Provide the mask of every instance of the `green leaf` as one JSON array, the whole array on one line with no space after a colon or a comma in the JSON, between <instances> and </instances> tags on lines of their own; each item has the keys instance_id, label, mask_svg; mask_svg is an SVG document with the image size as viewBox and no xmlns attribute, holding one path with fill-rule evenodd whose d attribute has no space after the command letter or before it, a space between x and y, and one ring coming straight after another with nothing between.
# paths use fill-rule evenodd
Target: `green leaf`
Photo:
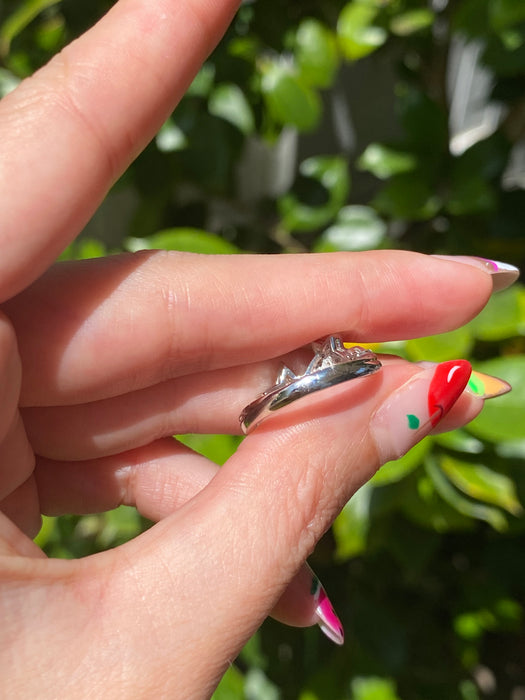
<instances>
[{"instance_id":1,"label":"green leaf","mask_svg":"<svg viewBox=\"0 0 525 700\"><path fill-rule=\"evenodd\" d=\"M42 524L40 530L34 540L38 547L43 548L54 538L56 538L56 517L47 516L43 515L42 518Z\"/></svg>"},{"instance_id":2,"label":"green leaf","mask_svg":"<svg viewBox=\"0 0 525 700\"><path fill-rule=\"evenodd\" d=\"M422 175L415 173L401 174L393 177L373 200L374 207L381 213L398 219L427 220L436 215L441 206L441 202L434 190Z\"/></svg>"},{"instance_id":3,"label":"green leaf","mask_svg":"<svg viewBox=\"0 0 525 700\"><path fill-rule=\"evenodd\" d=\"M516 516L520 515L523 509L517 497L515 484L509 477L493 470L483 464L479 464L462 461L450 456L443 456L440 461L440 466L453 484L460 490L471 498L498 506Z\"/></svg>"},{"instance_id":4,"label":"green leaf","mask_svg":"<svg viewBox=\"0 0 525 700\"><path fill-rule=\"evenodd\" d=\"M340 13L337 24L337 33L340 47L344 56L349 60L355 61L368 55L384 44L387 38L387 32L381 27L373 25L378 13L377 8L371 3L358 0L354 0L346 5Z\"/></svg>"},{"instance_id":5,"label":"green leaf","mask_svg":"<svg viewBox=\"0 0 525 700\"><path fill-rule=\"evenodd\" d=\"M485 609L469 612L465 612L458 615L454 618L453 624L456 635L465 640L471 641L480 639L487 630L493 628L494 624L493 616Z\"/></svg>"},{"instance_id":6,"label":"green leaf","mask_svg":"<svg viewBox=\"0 0 525 700\"><path fill-rule=\"evenodd\" d=\"M210 700L238 700L241 698L245 697L244 690L244 678L240 671L233 666L229 666L212 696Z\"/></svg>"},{"instance_id":7,"label":"green leaf","mask_svg":"<svg viewBox=\"0 0 525 700\"><path fill-rule=\"evenodd\" d=\"M181 130L170 117L164 124L159 131L156 137L156 143L159 150L165 153L173 152L183 150L188 144L188 139L182 130Z\"/></svg>"},{"instance_id":8,"label":"green leaf","mask_svg":"<svg viewBox=\"0 0 525 700\"><path fill-rule=\"evenodd\" d=\"M452 181L451 187L453 188L472 178L481 178L486 182L499 180L505 172L510 154L509 142L500 131L496 131L494 134L476 143L461 154L452 158L450 165L450 177Z\"/></svg>"},{"instance_id":9,"label":"green leaf","mask_svg":"<svg viewBox=\"0 0 525 700\"><path fill-rule=\"evenodd\" d=\"M344 207L339 211L336 222L324 232L314 247L314 252L356 251L373 249L378 247L384 239L387 228L384 222L371 207L353 205Z\"/></svg>"},{"instance_id":10,"label":"green leaf","mask_svg":"<svg viewBox=\"0 0 525 700\"><path fill-rule=\"evenodd\" d=\"M0 28L0 55L5 56L9 53L11 43L15 37L19 34L44 10L60 3L62 0L26 0L5 21Z\"/></svg>"},{"instance_id":11,"label":"green leaf","mask_svg":"<svg viewBox=\"0 0 525 700\"><path fill-rule=\"evenodd\" d=\"M468 427L469 432L480 438L497 443L506 440L523 440L525 421L525 355L518 355L499 358L482 363L476 364L476 370L500 377L510 383L513 388L511 392L499 397L493 401L487 401L481 413Z\"/></svg>"},{"instance_id":12,"label":"green leaf","mask_svg":"<svg viewBox=\"0 0 525 700\"><path fill-rule=\"evenodd\" d=\"M186 92L186 96L206 98L210 93L214 83L216 70L214 65L210 63L205 63L201 68Z\"/></svg>"},{"instance_id":13,"label":"green leaf","mask_svg":"<svg viewBox=\"0 0 525 700\"><path fill-rule=\"evenodd\" d=\"M417 474L416 488L412 491L408 489L404 495L401 505L402 511L407 518L418 526L439 533L473 530L474 526L472 519L461 514L441 498L432 480L424 470L419 470Z\"/></svg>"},{"instance_id":14,"label":"green leaf","mask_svg":"<svg viewBox=\"0 0 525 700\"><path fill-rule=\"evenodd\" d=\"M425 468L437 491L442 499L461 514L470 518L484 521L488 523L497 531L502 532L508 528L508 524L506 519L500 509L492 506L483 504L469 499L462 495L449 480L441 468L436 458L429 455L425 462Z\"/></svg>"},{"instance_id":15,"label":"green leaf","mask_svg":"<svg viewBox=\"0 0 525 700\"><path fill-rule=\"evenodd\" d=\"M473 174L469 177L464 179L458 179L451 176L451 191L445 203L446 208L453 216L460 216L470 214L481 214L491 212L495 210L497 205L497 194L494 187L477 174Z\"/></svg>"},{"instance_id":16,"label":"green leaf","mask_svg":"<svg viewBox=\"0 0 525 700\"><path fill-rule=\"evenodd\" d=\"M0 98L5 97L8 93L12 91L19 85L20 81L15 75L6 69L0 68Z\"/></svg>"},{"instance_id":17,"label":"green leaf","mask_svg":"<svg viewBox=\"0 0 525 700\"><path fill-rule=\"evenodd\" d=\"M467 326L455 330L447 333L410 340L405 343L405 350L408 358L413 361L427 361L440 362L469 356L474 344L474 338L472 330Z\"/></svg>"},{"instance_id":18,"label":"green leaf","mask_svg":"<svg viewBox=\"0 0 525 700\"><path fill-rule=\"evenodd\" d=\"M75 241L67 247L59 257L59 260L80 260L103 257L107 254L107 251L104 244L100 241L93 239L80 239L82 240Z\"/></svg>"},{"instance_id":19,"label":"green leaf","mask_svg":"<svg viewBox=\"0 0 525 700\"><path fill-rule=\"evenodd\" d=\"M482 3L478 0L464 0L455 7L452 17L452 28L469 39L475 37L484 36L490 31L488 17L489 3L485 2Z\"/></svg>"},{"instance_id":20,"label":"green leaf","mask_svg":"<svg viewBox=\"0 0 525 700\"><path fill-rule=\"evenodd\" d=\"M97 534L97 546L101 549L109 549L130 540L138 535L142 529L142 523L141 516L135 508L130 506L121 506L102 515L101 523L102 526Z\"/></svg>"},{"instance_id":21,"label":"green leaf","mask_svg":"<svg viewBox=\"0 0 525 700\"><path fill-rule=\"evenodd\" d=\"M421 8L410 10L396 15L392 20L390 24L390 30L395 34L399 36L408 36L429 27L433 24L435 16L431 10L426 8Z\"/></svg>"},{"instance_id":22,"label":"green leaf","mask_svg":"<svg viewBox=\"0 0 525 700\"><path fill-rule=\"evenodd\" d=\"M251 667L266 669L268 665L268 659L262 644L261 632L256 632L248 641L244 646L239 656L243 664L249 665Z\"/></svg>"},{"instance_id":23,"label":"green leaf","mask_svg":"<svg viewBox=\"0 0 525 700\"><path fill-rule=\"evenodd\" d=\"M296 36L296 58L303 80L310 85L326 89L332 85L340 63L339 53L335 36L328 28L316 19L305 19L299 25Z\"/></svg>"},{"instance_id":24,"label":"green leaf","mask_svg":"<svg viewBox=\"0 0 525 700\"><path fill-rule=\"evenodd\" d=\"M500 76L514 76L519 79L522 74L525 61L525 43L522 32L511 28L501 33L497 40L494 36L488 38L493 40L488 42L482 58L485 64Z\"/></svg>"},{"instance_id":25,"label":"green leaf","mask_svg":"<svg viewBox=\"0 0 525 700\"><path fill-rule=\"evenodd\" d=\"M402 84L397 87L397 102L402 125L404 129L406 142L417 154L421 154L422 160L425 164L427 173L432 174L433 169L442 162L449 153L449 146L448 115L442 106L437 103L421 90L411 85Z\"/></svg>"},{"instance_id":26,"label":"green leaf","mask_svg":"<svg viewBox=\"0 0 525 700\"><path fill-rule=\"evenodd\" d=\"M379 143L373 143L368 146L360 157L357 162L357 166L362 170L370 172L380 179L387 179L395 175L412 171L417 166L417 158L411 153L394 149Z\"/></svg>"},{"instance_id":27,"label":"green leaf","mask_svg":"<svg viewBox=\"0 0 525 700\"><path fill-rule=\"evenodd\" d=\"M327 191L327 202L317 206L300 201L294 193L288 193L278 200L278 207L285 227L290 231L312 231L325 225L334 218L344 204L350 189L350 177L346 160L340 157L332 156L319 156L306 159L301 163L299 171L302 176L318 182Z\"/></svg>"},{"instance_id":28,"label":"green leaf","mask_svg":"<svg viewBox=\"0 0 525 700\"><path fill-rule=\"evenodd\" d=\"M239 445L241 438L229 435L216 435L188 434L177 436L177 440L194 451L204 456L216 464L221 465L231 457Z\"/></svg>"},{"instance_id":29,"label":"green leaf","mask_svg":"<svg viewBox=\"0 0 525 700\"><path fill-rule=\"evenodd\" d=\"M279 688L266 676L262 669L256 668L251 668L246 674L245 678L244 697L255 700L279 700L280 696Z\"/></svg>"},{"instance_id":30,"label":"green leaf","mask_svg":"<svg viewBox=\"0 0 525 700\"><path fill-rule=\"evenodd\" d=\"M492 26L496 32L500 32L505 29L521 23L525 21L525 4L520 0L492 0L489 4L489 18Z\"/></svg>"},{"instance_id":31,"label":"green leaf","mask_svg":"<svg viewBox=\"0 0 525 700\"><path fill-rule=\"evenodd\" d=\"M477 339L490 342L503 340L525 333L525 289L520 285L516 285L510 288L492 296L485 308L468 326Z\"/></svg>"},{"instance_id":32,"label":"green leaf","mask_svg":"<svg viewBox=\"0 0 525 700\"><path fill-rule=\"evenodd\" d=\"M352 679L351 684L352 700L401 700L397 694L395 683L390 680L378 677L357 677Z\"/></svg>"},{"instance_id":33,"label":"green leaf","mask_svg":"<svg viewBox=\"0 0 525 700\"><path fill-rule=\"evenodd\" d=\"M64 17L60 14L56 14L45 21L41 22L34 33L35 41L42 50L49 53L57 53L66 41L66 25Z\"/></svg>"},{"instance_id":34,"label":"green leaf","mask_svg":"<svg viewBox=\"0 0 525 700\"><path fill-rule=\"evenodd\" d=\"M214 88L209 99L209 109L210 113L229 122L239 129L243 134L247 135L252 134L255 130L255 122L253 113L246 97L240 87L232 83L223 83Z\"/></svg>"},{"instance_id":35,"label":"green leaf","mask_svg":"<svg viewBox=\"0 0 525 700\"><path fill-rule=\"evenodd\" d=\"M496 445L495 448L496 454L504 459L525 460L525 438L521 439L509 441L504 441Z\"/></svg>"},{"instance_id":36,"label":"green leaf","mask_svg":"<svg viewBox=\"0 0 525 700\"><path fill-rule=\"evenodd\" d=\"M239 252L238 248L218 235L197 229L189 228L174 228L164 230L145 238L129 238L125 240L126 249L132 252L154 249L173 250L206 254L231 254Z\"/></svg>"},{"instance_id":37,"label":"green leaf","mask_svg":"<svg viewBox=\"0 0 525 700\"><path fill-rule=\"evenodd\" d=\"M270 114L278 124L294 127L302 132L313 130L319 123L322 112L322 104L318 93L303 81L296 68L287 64L283 61L278 62L267 62L263 64L262 73L261 90Z\"/></svg>"},{"instance_id":38,"label":"green leaf","mask_svg":"<svg viewBox=\"0 0 525 700\"><path fill-rule=\"evenodd\" d=\"M523 615L523 608L521 604L511 598L498 598L489 606L474 610L470 610L461 613L454 618L454 628L457 635L464 639L471 640L475 640L480 638L486 631L505 630L518 631L522 623Z\"/></svg>"},{"instance_id":39,"label":"green leaf","mask_svg":"<svg viewBox=\"0 0 525 700\"><path fill-rule=\"evenodd\" d=\"M365 551L370 524L370 503L373 487L368 483L359 489L345 506L333 524L332 529L336 545L336 556L339 561L345 561L361 554Z\"/></svg>"},{"instance_id":40,"label":"green leaf","mask_svg":"<svg viewBox=\"0 0 525 700\"><path fill-rule=\"evenodd\" d=\"M451 450L457 452L462 452L466 454L479 454L483 452L484 448L484 443L466 432L464 429L457 429L452 431L439 434L433 437L434 441L447 450Z\"/></svg>"},{"instance_id":41,"label":"green leaf","mask_svg":"<svg viewBox=\"0 0 525 700\"><path fill-rule=\"evenodd\" d=\"M394 461L391 461L382 466L379 471L375 474L370 483L374 486L382 486L400 481L411 473L421 465L426 455L432 447L433 438L425 438L418 443L406 454L402 457Z\"/></svg>"}]
</instances>

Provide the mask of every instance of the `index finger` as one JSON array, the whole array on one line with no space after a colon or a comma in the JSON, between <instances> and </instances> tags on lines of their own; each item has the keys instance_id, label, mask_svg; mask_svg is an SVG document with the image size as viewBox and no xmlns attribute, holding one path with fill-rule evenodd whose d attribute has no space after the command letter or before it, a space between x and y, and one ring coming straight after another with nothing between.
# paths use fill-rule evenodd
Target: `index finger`
<instances>
[{"instance_id":1,"label":"index finger","mask_svg":"<svg viewBox=\"0 0 525 700\"><path fill-rule=\"evenodd\" d=\"M208 54L219 40L238 5L239 0L129 0L120 0L95 27L65 49L47 65L0 102L0 141L3 147L0 162L1 201L0 206L0 301L9 298L38 276L85 225L114 181L153 136L175 106Z\"/></svg>"},{"instance_id":2,"label":"index finger","mask_svg":"<svg viewBox=\"0 0 525 700\"><path fill-rule=\"evenodd\" d=\"M175 376L257 362L285 354L320 337L340 331L350 341L367 342L402 339L448 331L470 320L485 304L492 289L491 275L474 267L415 253L396 251L375 251L359 253L263 256L203 256L179 253L145 253L56 265L29 288L3 306L16 331L24 370L22 405L63 405L97 400L151 386Z\"/></svg>"}]
</instances>

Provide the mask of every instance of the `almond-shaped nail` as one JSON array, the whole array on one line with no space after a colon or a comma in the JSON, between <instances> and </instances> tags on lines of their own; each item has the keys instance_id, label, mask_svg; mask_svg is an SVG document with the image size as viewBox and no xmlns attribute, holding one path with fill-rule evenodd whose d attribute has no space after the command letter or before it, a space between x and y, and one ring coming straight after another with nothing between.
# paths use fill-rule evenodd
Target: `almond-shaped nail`
<instances>
[{"instance_id":1,"label":"almond-shaped nail","mask_svg":"<svg viewBox=\"0 0 525 700\"><path fill-rule=\"evenodd\" d=\"M382 463L399 458L431 431L449 411L467 386L472 370L470 363L464 360L456 360L441 363L428 368L417 374L397 390L392 393L373 415L370 425L370 430Z\"/></svg>"},{"instance_id":2,"label":"almond-shaped nail","mask_svg":"<svg viewBox=\"0 0 525 700\"><path fill-rule=\"evenodd\" d=\"M467 391L484 400L497 397L509 392L513 389L510 384L500 378L474 370L473 370L467 386Z\"/></svg>"},{"instance_id":3,"label":"almond-shaped nail","mask_svg":"<svg viewBox=\"0 0 525 700\"><path fill-rule=\"evenodd\" d=\"M314 597L316 606L315 611L316 622L323 633L332 641L338 645L344 644L344 632L342 624L337 615L326 593L317 576L313 575L311 589L311 595Z\"/></svg>"},{"instance_id":4,"label":"almond-shaped nail","mask_svg":"<svg viewBox=\"0 0 525 700\"><path fill-rule=\"evenodd\" d=\"M474 370L473 369L465 390L472 395L485 400L497 397L505 394L511 391L512 387L509 383L502 379L491 375ZM429 369L437 367L438 363L427 361L420 361L414 364L416 364L424 369Z\"/></svg>"},{"instance_id":5,"label":"almond-shaped nail","mask_svg":"<svg viewBox=\"0 0 525 700\"><path fill-rule=\"evenodd\" d=\"M492 276L493 288L494 291L500 291L509 287L518 279L520 272L518 268L510 264L481 257L473 256L462 256L434 255L433 257L460 263L476 267L487 272Z\"/></svg>"}]
</instances>

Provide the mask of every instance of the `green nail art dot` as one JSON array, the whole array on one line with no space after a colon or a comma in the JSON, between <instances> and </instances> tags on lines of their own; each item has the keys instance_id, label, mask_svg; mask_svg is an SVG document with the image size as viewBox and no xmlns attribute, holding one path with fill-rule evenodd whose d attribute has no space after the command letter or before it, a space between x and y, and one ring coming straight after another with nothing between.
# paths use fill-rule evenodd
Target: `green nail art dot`
<instances>
[{"instance_id":1,"label":"green nail art dot","mask_svg":"<svg viewBox=\"0 0 525 700\"><path fill-rule=\"evenodd\" d=\"M408 414L407 416L409 428L414 430L418 429L420 425L420 421L418 417L412 414Z\"/></svg>"}]
</instances>

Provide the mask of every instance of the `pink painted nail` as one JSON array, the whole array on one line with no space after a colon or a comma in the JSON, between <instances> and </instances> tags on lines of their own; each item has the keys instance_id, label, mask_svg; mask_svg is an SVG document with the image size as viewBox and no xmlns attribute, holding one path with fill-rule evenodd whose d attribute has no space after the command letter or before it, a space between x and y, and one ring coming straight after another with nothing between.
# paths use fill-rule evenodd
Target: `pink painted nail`
<instances>
[{"instance_id":1,"label":"pink painted nail","mask_svg":"<svg viewBox=\"0 0 525 700\"><path fill-rule=\"evenodd\" d=\"M342 624L334 610L326 593L318 578L314 575L312 580L311 593L315 599L316 607L315 611L316 621L322 632L332 641L338 645L344 644L344 632Z\"/></svg>"},{"instance_id":2,"label":"pink painted nail","mask_svg":"<svg viewBox=\"0 0 525 700\"><path fill-rule=\"evenodd\" d=\"M426 369L413 377L405 384L390 395L373 416L369 426L382 463L399 458L431 431L450 410L467 386L472 370L471 366L465 359L440 363Z\"/></svg>"},{"instance_id":3,"label":"pink painted nail","mask_svg":"<svg viewBox=\"0 0 525 700\"><path fill-rule=\"evenodd\" d=\"M434 255L433 257L477 267L492 275L493 291L500 291L509 287L518 279L520 272L518 268L510 264L475 256L462 256Z\"/></svg>"}]
</instances>

